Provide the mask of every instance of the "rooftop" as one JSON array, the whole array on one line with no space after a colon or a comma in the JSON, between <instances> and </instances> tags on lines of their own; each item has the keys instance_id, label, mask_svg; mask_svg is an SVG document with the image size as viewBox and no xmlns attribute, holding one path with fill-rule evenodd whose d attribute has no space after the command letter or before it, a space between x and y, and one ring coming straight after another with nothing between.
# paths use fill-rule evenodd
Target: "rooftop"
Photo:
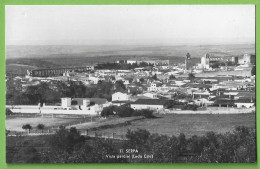
<instances>
[{"instance_id":1,"label":"rooftop","mask_svg":"<svg viewBox=\"0 0 260 169\"><path fill-rule=\"evenodd\" d=\"M154 99L139 99L133 103L130 104L136 104L151 105L164 105L170 101L168 100Z\"/></svg>"}]
</instances>

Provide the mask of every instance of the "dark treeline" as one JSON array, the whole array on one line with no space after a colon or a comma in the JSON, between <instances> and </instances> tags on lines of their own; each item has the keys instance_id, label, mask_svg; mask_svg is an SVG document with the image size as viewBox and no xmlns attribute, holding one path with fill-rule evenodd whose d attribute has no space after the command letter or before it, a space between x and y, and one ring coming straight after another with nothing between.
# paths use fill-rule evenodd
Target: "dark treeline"
<instances>
[{"instance_id":1,"label":"dark treeline","mask_svg":"<svg viewBox=\"0 0 260 169\"><path fill-rule=\"evenodd\" d=\"M155 116L153 114L153 110L147 109L135 110L128 105L123 105L121 106L114 106L104 107L101 113L102 118L103 117L107 117L113 115L115 115L119 117L124 117L139 116L143 116L147 118L155 118Z\"/></svg>"},{"instance_id":2,"label":"dark treeline","mask_svg":"<svg viewBox=\"0 0 260 169\"><path fill-rule=\"evenodd\" d=\"M222 134L218 134L210 131L203 136L197 136L195 135L187 139L183 133L178 136L172 136L153 134L145 130L139 129L135 131L128 130L126 134L128 140L122 141L113 140L109 139L105 140L103 139L83 137L76 128L71 128L68 130L63 127L54 135L49 138L47 142L49 147L48 151L38 150L32 147L22 148L13 156L6 160L9 162L32 163L123 163L121 162L128 163L176 163L181 162L204 163L251 163L256 162L256 144L255 129L239 126L234 129L234 131ZM109 158L105 155L116 155L121 154L118 149L133 149L138 151L138 154L136 151L130 154L141 155L153 155L152 159L140 158L136 159L130 158Z\"/></svg>"},{"instance_id":3,"label":"dark treeline","mask_svg":"<svg viewBox=\"0 0 260 169\"><path fill-rule=\"evenodd\" d=\"M40 83L39 85L32 86L28 86L25 91L21 91L21 84L8 81L7 83L6 104L9 105L34 105L40 103L53 104L60 103L60 97L85 98L91 98L95 97L108 99L110 101L114 92L121 91L125 91L126 89L122 81L118 81L114 84L111 82L101 81L96 85L86 86L79 82L75 82L71 81L67 82L55 82L55 84L44 83Z\"/></svg>"},{"instance_id":4,"label":"dark treeline","mask_svg":"<svg viewBox=\"0 0 260 169\"><path fill-rule=\"evenodd\" d=\"M131 64L123 63L112 63L106 62L108 63L102 63L95 66L95 69L107 69L122 70L127 70L134 69L139 67L154 66L151 64L147 64L149 63L142 62L139 64L135 63Z\"/></svg>"}]
</instances>

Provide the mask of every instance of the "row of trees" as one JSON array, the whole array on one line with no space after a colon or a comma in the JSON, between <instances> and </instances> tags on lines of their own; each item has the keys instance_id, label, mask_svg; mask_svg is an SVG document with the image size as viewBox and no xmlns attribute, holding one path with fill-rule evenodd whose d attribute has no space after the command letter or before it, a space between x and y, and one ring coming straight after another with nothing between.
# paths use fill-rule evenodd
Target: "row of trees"
<instances>
[{"instance_id":1,"label":"row of trees","mask_svg":"<svg viewBox=\"0 0 260 169\"><path fill-rule=\"evenodd\" d=\"M22 129L29 131L27 132L30 133L30 130L33 128L30 124L26 124L22 126ZM42 131L43 134L43 128L44 130L45 126L44 124L39 124L35 127L38 129Z\"/></svg>"},{"instance_id":2,"label":"row of trees","mask_svg":"<svg viewBox=\"0 0 260 169\"><path fill-rule=\"evenodd\" d=\"M95 68L96 69L110 69L114 70L112 69L117 70L127 70L134 69L140 67L153 66L153 64L149 64L144 62L142 62L139 64L135 63L131 64L123 63L111 63L107 62L107 63L98 64Z\"/></svg>"},{"instance_id":3,"label":"row of trees","mask_svg":"<svg viewBox=\"0 0 260 169\"><path fill-rule=\"evenodd\" d=\"M124 117L139 116L143 116L147 118L154 118L153 111L148 109L136 110L132 109L130 106L126 105L121 105L123 106L112 106L106 107L102 110L101 115L103 117L107 117L111 115L116 115L120 117Z\"/></svg>"},{"instance_id":4,"label":"row of trees","mask_svg":"<svg viewBox=\"0 0 260 169\"><path fill-rule=\"evenodd\" d=\"M28 86L24 92L18 88L13 86L9 83L9 86L7 86L6 100L6 104L13 105L27 105L25 104L34 105L39 103L43 103L52 104L59 103L61 97L83 98L86 97L90 98L94 97L105 98L111 100L113 93L119 91L121 92L126 91L126 88L122 81L118 81L114 84L111 82L99 81L97 85L88 86L88 87L79 82L76 83L72 81L68 82L57 82L54 84L45 83L41 83L38 85L32 86ZM14 82L13 85L17 85Z\"/></svg>"},{"instance_id":5,"label":"row of trees","mask_svg":"<svg viewBox=\"0 0 260 169\"><path fill-rule=\"evenodd\" d=\"M67 131L63 126L58 130L56 134L50 137L48 143L50 147L49 151L35 150L30 150L26 156L22 156L18 153L24 153L24 151L16 153L15 157L23 158L23 161L48 163L116 163L124 162L157 163L173 163L182 162L205 163L251 163L256 161L256 142L255 129L239 126L234 129L234 131L222 134L218 134L214 132L209 132L202 136L195 135L189 138L186 138L185 134L182 133L177 136L171 136L155 134L151 134L149 131L140 129L134 131L128 130L126 134L127 141L120 142L113 140L107 140L95 138L86 138L80 135L79 131L75 128L71 128ZM141 158L137 159L108 158L107 155L116 155L120 154L118 147L125 149L134 149L138 151L138 154L150 154L154 157L150 159ZM22 161L18 158L14 158L13 162ZM36 160L35 157L39 157Z\"/></svg>"}]
</instances>

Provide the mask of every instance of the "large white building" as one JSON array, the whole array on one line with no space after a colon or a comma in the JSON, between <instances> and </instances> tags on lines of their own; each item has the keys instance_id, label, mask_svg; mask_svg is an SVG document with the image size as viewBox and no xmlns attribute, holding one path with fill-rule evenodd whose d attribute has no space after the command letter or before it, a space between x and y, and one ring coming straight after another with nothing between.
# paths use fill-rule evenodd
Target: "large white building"
<instances>
[{"instance_id":1,"label":"large white building","mask_svg":"<svg viewBox=\"0 0 260 169\"><path fill-rule=\"evenodd\" d=\"M117 92L113 94L112 97L112 101L128 101L129 99L129 95L127 93Z\"/></svg>"}]
</instances>

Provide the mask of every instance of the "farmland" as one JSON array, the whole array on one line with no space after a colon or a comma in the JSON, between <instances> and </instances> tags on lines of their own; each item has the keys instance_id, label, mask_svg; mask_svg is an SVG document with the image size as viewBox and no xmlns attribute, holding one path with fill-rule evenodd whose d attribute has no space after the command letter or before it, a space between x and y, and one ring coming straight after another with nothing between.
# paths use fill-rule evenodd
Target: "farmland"
<instances>
[{"instance_id":1,"label":"farmland","mask_svg":"<svg viewBox=\"0 0 260 169\"><path fill-rule=\"evenodd\" d=\"M67 126L80 123L87 122L91 122L91 117L76 117L72 118L60 117L41 117L33 115L29 115L31 116L22 116L10 117L10 116L6 118L6 129L9 130L19 131L23 131L22 126L26 124L30 124L34 129L39 124L44 124L46 129L49 128L56 128L61 125ZM97 117L93 117L92 121L93 120L97 120Z\"/></svg>"},{"instance_id":2,"label":"farmland","mask_svg":"<svg viewBox=\"0 0 260 169\"><path fill-rule=\"evenodd\" d=\"M130 125L128 125L117 127L113 127L105 129L100 130L100 132L109 133L115 132L120 135L126 134L127 129L135 130L139 128L147 130L152 133L164 134L170 136L174 135L178 135L183 132L188 138L194 135L198 135L200 136L205 134L206 132L213 131L217 133L223 133L232 131L236 126L243 126L255 128L255 116L254 112L249 114L223 114L219 115L215 114L207 114L199 115L201 114L188 115L190 114L185 115L177 114L157 115L156 114L157 118L151 119L143 119L132 121Z\"/></svg>"},{"instance_id":3,"label":"farmland","mask_svg":"<svg viewBox=\"0 0 260 169\"><path fill-rule=\"evenodd\" d=\"M22 131L22 125L29 123L34 128L40 123L44 124L46 128L57 127L60 125L75 127L82 130L87 129L94 130L98 132L107 133L112 133L114 132L119 135L124 135L128 129L135 130L139 128L147 130L152 133L164 134L170 136L174 135L178 135L183 132L187 137L191 137L193 135L203 135L207 132L212 131L219 133L223 133L231 131L237 126L243 126L255 128L255 116L254 112L249 114L183 114L165 114L167 115L156 114L156 118L150 119L139 117L132 117L120 118L112 117L105 119L94 118L92 123L90 117L82 118L67 118L57 117L53 118L47 117L22 117L6 118L6 129L11 130Z\"/></svg>"}]
</instances>

